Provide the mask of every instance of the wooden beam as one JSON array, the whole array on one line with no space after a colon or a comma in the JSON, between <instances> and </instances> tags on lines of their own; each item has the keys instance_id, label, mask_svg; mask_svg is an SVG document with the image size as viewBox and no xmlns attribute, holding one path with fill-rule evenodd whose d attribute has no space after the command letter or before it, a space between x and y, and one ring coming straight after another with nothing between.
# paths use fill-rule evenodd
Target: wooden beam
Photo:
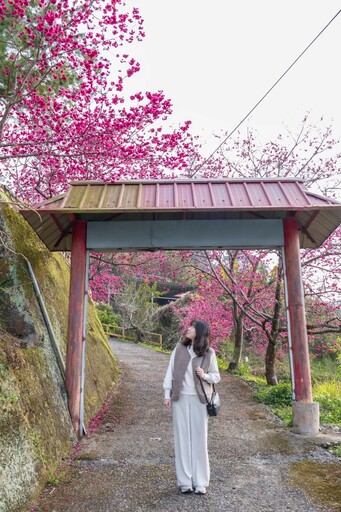
<instances>
[{"instance_id":1,"label":"wooden beam","mask_svg":"<svg viewBox=\"0 0 341 512\"><path fill-rule=\"evenodd\" d=\"M68 404L74 429L79 435L80 431L80 408L81 386L83 332L85 289L86 279L86 232L87 226L86 222L76 220L73 225L72 236L71 266L68 324L67 351L66 362L66 384L68 399Z\"/></svg>"},{"instance_id":2,"label":"wooden beam","mask_svg":"<svg viewBox=\"0 0 341 512\"><path fill-rule=\"evenodd\" d=\"M288 304L290 323L292 342L292 349L294 373L295 389L296 401L310 403L312 402L312 392L308 344L303 285L301 273L299 236L298 224L296 218L288 218L283 219L284 239L284 246L288 300Z\"/></svg>"}]
</instances>

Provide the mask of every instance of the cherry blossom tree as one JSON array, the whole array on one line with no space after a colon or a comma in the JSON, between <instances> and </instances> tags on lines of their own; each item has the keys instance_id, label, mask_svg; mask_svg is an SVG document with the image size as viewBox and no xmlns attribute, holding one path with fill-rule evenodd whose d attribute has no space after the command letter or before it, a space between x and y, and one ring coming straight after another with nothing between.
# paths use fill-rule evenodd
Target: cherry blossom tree
<instances>
[{"instance_id":1,"label":"cherry blossom tree","mask_svg":"<svg viewBox=\"0 0 341 512\"><path fill-rule=\"evenodd\" d=\"M297 131L287 129L285 133L281 133L273 140L266 142L261 142L256 130L248 128L244 137L240 132L230 140L227 133L217 138L217 151L213 153L211 157L202 162L198 162L190 176L195 177L219 178L223 177L240 179L257 178L295 178L303 181L307 188L332 198L340 198L341 190L340 158L341 154L340 140L334 137L332 126L323 127L323 117L317 124L312 124L307 113Z\"/></svg>"},{"instance_id":2,"label":"cherry blossom tree","mask_svg":"<svg viewBox=\"0 0 341 512\"><path fill-rule=\"evenodd\" d=\"M287 354L287 323L285 313L283 270L281 253L273 252L271 259L265 251L214 251L191 254L186 251L183 264L197 273L197 283L198 295L193 296L191 307L192 311L208 311L207 317L219 326L226 325L226 319L230 317L230 324L223 334L234 342L234 349L228 370L237 369L240 363L246 335L251 348L256 352L264 355L266 380L269 385L277 385L276 362L279 355ZM335 336L327 343L329 334L337 335L341 330L339 306L325 297L325 291L318 280L310 281L308 274L303 273L306 288L307 330L310 342L323 347L328 344L329 350L334 353L338 346ZM314 294L309 296L308 289L314 290ZM330 298L330 289L326 290Z\"/></svg>"},{"instance_id":3,"label":"cherry blossom tree","mask_svg":"<svg viewBox=\"0 0 341 512\"><path fill-rule=\"evenodd\" d=\"M226 298L221 292L217 283L214 279L206 278L200 271L197 275L196 291L191 294L185 304L174 305L173 310L180 320L179 324L180 332L185 332L191 320L198 319L205 321L209 324L211 333L210 342L211 345L219 354L222 343L228 338L233 327L233 320L230 305Z\"/></svg>"},{"instance_id":4,"label":"cherry blossom tree","mask_svg":"<svg viewBox=\"0 0 341 512\"><path fill-rule=\"evenodd\" d=\"M143 21L137 8L133 8L129 13L123 0L95 0L91 1L45 0L30 2L22 0L0 3L0 54L2 58L0 78L0 150L1 174L4 180L13 185L20 196L32 201L50 197L64 191L71 180L84 179L116 180L122 178L156 178L166 172L170 176L188 166L198 155L197 143L189 133L190 122L186 121L176 129L165 128L165 121L172 112L171 102L161 92L138 92L127 98L124 94L124 82L139 70L139 63L128 55L127 49L130 43L144 39Z\"/></svg>"}]
</instances>

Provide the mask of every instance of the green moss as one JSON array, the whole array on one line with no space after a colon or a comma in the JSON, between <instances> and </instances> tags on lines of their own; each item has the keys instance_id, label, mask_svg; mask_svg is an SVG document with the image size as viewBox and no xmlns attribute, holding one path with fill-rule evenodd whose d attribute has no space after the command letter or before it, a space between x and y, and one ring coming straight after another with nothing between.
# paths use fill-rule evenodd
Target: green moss
<instances>
[{"instance_id":1,"label":"green moss","mask_svg":"<svg viewBox=\"0 0 341 512\"><path fill-rule=\"evenodd\" d=\"M107 337L104 332L95 310L94 304L90 301L88 311L87 333L86 340L86 367L85 372L86 376L85 387L85 418L87 422L95 415L119 379L118 365L110 347L108 343Z\"/></svg>"},{"instance_id":2,"label":"green moss","mask_svg":"<svg viewBox=\"0 0 341 512\"><path fill-rule=\"evenodd\" d=\"M69 279L69 265L61 254L49 252L23 218L10 208L6 207L4 216L11 232L11 236L15 250L25 255L31 264L37 280L56 336L60 343L60 349L64 357L66 357L66 350L68 315ZM116 361L108 344L106 336L96 313L94 304L89 300L86 345L86 370L85 415L87 422L98 411L109 392L118 380L118 367ZM24 261L19 257L18 261L21 271L21 280L27 301L34 301L34 291Z\"/></svg>"},{"instance_id":3,"label":"green moss","mask_svg":"<svg viewBox=\"0 0 341 512\"><path fill-rule=\"evenodd\" d=\"M291 484L303 489L314 502L320 505L325 505L332 511L339 511L341 500L341 465L337 463L321 463L308 460L303 460L292 465L290 474L291 478Z\"/></svg>"},{"instance_id":4,"label":"green moss","mask_svg":"<svg viewBox=\"0 0 341 512\"><path fill-rule=\"evenodd\" d=\"M6 413L6 428L2 420L0 424L2 431L12 429L19 429L23 432L35 455L36 462L39 466L39 472L43 481L48 472L58 464L60 456L65 456L71 448L70 430L66 413L61 414L62 401L58 391L51 381L49 362L40 348L25 349L19 348L8 335L6 339L1 338L0 355L1 365L5 370L8 377L7 382L11 382L11 388L16 397L15 407L9 409L7 403L2 405L1 413Z\"/></svg>"},{"instance_id":5,"label":"green moss","mask_svg":"<svg viewBox=\"0 0 341 512\"><path fill-rule=\"evenodd\" d=\"M19 397L14 385L13 379L11 377L5 365L0 362L0 409L3 415L7 415L11 409L13 409L18 401Z\"/></svg>"},{"instance_id":6,"label":"green moss","mask_svg":"<svg viewBox=\"0 0 341 512\"><path fill-rule=\"evenodd\" d=\"M24 218L16 211L9 206L4 206L2 211L4 219L9 229L11 239L15 247L16 251L25 255L33 265L39 262L43 259L44 261L48 260L51 254L37 236L35 232L30 228Z\"/></svg>"},{"instance_id":7,"label":"green moss","mask_svg":"<svg viewBox=\"0 0 341 512\"><path fill-rule=\"evenodd\" d=\"M66 393L28 271L25 260L19 253L25 255L30 262L39 285L62 355L66 357L70 268L62 254L50 253L26 222L17 212L8 207L4 207L0 216L1 229L7 233L6 245L13 251L3 251L0 266L0 300L7 309L0 321L0 416L0 468L7 476L0 490L0 509L3 502L11 511L21 510L55 471L62 459L70 453L74 438L66 402ZM118 367L95 311L94 305L89 301L86 352L85 417L87 421L97 413L118 379ZM8 332L9 323L12 330Z\"/></svg>"},{"instance_id":8,"label":"green moss","mask_svg":"<svg viewBox=\"0 0 341 512\"><path fill-rule=\"evenodd\" d=\"M68 454L72 446L67 415L60 396L58 388L52 383L49 363L41 348L29 349L22 349L16 339L5 333L0 333L0 361L2 384L6 383L7 396L15 395L15 404L8 400L2 401L0 405L0 463L5 479L0 494L0 501L6 504L9 510L21 510L29 495L34 493L44 482L48 474L55 469L60 462L60 458Z\"/></svg>"}]
</instances>

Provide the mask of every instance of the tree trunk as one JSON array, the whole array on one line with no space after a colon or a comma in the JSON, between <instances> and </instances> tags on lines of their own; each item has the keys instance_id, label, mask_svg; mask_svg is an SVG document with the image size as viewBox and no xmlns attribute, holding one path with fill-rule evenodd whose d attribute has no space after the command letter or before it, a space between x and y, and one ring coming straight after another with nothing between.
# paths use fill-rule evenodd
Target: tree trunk
<instances>
[{"instance_id":1,"label":"tree trunk","mask_svg":"<svg viewBox=\"0 0 341 512\"><path fill-rule=\"evenodd\" d=\"M271 329L270 333L265 330L269 341L267 348L265 362L265 373L267 384L275 387L278 383L275 368L276 356L278 344L278 340L280 321L280 315L283 303L281 299L283 267L281 258L279 254L279 260L277 268L277 272L275 298L273 316L271 324Z\"/></svg>"},{"instance_id":2,"label":"tree trunk","mask_svg":"<svg viewBox=\"0 0 341 512\"><path fill-rule=\"evenodd\" d=\"M244 315L240 315L239 317L235 318L235 338L234 351L231 360L229 364L228 371L234 370L238 368L241 361L242 353L243 350L244 338L243 319Z\"/></svg>"},{"instance_id":3,"label":"tree trunk","mask_svg":"<svg viewBox=\"0 0 341 512\"><path fill-rule=\"evenodd\" d=\"M267 384L273 386L277 386L278 382L275 369L275 358L277 350L276 344L269 342L266 353L265 364L265 373Z\"/></svg>"}]
</instances>

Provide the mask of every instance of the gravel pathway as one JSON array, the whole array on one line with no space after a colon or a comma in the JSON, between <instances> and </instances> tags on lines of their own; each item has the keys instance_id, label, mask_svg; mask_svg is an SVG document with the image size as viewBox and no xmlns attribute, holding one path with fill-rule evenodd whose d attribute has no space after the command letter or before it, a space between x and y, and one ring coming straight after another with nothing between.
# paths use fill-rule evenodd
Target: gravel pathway
<instances>
[{"instance_id":1,"label":"gravel pathway","mask_svg":"<svg viewBox=\"0 0 341 512\"><path fill-rule=\"evenodd\" d=\"M294 435L279 422L265 407L254 400L249 386L233 376L224 374L218 387L222 402L222 409L218 418L209 418L209 451L211 467L211 484L206 495L181 495L176 484L174 461L171 412L163 408L162 383L170 356L136 345L110 340L111 347L120 362L122 371L121 380L111 411L100 430L83 439L77 459L73 464L72 474L67 481L57 486L52 493L45 492L35 510L53 512L139 512L154 511L165 512L176 511L217 512L221 511L242 512L312 512L341 510L337 508L327 508L311 501L291 476L291 469L296 462L309 460L321 463L340 463L338 459L319 446L322 436L310 438Z\"/></svg>"}]
</instances>

